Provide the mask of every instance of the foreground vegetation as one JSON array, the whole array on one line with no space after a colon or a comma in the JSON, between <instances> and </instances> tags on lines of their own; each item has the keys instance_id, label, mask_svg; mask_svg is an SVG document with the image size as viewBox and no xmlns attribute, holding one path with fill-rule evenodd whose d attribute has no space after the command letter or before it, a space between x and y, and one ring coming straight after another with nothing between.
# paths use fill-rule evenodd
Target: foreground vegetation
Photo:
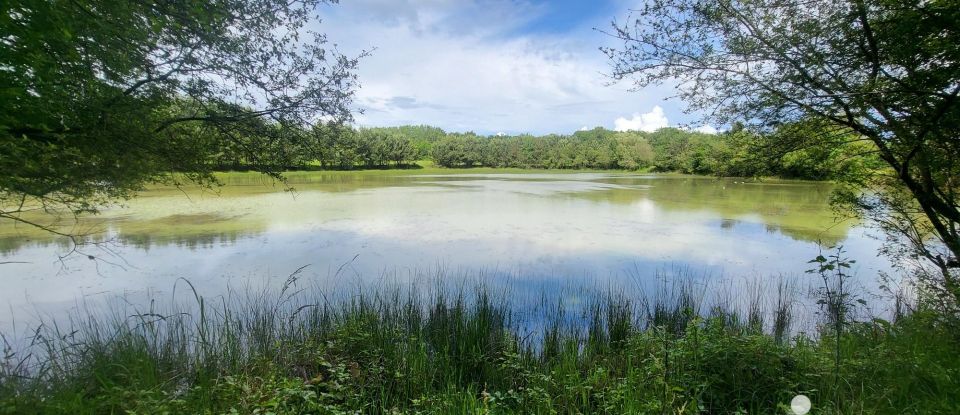
<instances>
[{"instance_id":1,"label":"foreground vegetation","mask_svg":"<svg viewBox=\"0 0 960 415\"><path fill-rule=\"evenodd\" d=\"M692 284L676 284L670 295L634 299L602 294L577 306L543 300L535 312L522 312L494 290L477 289L395 290L349 296L336 301L296 289L294 276L279 293L241 294L213 301L194 294L191 304L174 310L120 310L89 314L66 325L41 325L20 350L9 344L0 376L0 414L63 413L593 413L789 413L789 402L797 393L810 396L815 413L954 413L960 408L954 394L960 389L960 338L953 323L921 308L890 322L878 320L847 324L839 337L827 330L812 336L790 330L795 304L782 286L776 299L754 294L741 307L735 302L708 302Z\"/></svg>"}]
</instances>

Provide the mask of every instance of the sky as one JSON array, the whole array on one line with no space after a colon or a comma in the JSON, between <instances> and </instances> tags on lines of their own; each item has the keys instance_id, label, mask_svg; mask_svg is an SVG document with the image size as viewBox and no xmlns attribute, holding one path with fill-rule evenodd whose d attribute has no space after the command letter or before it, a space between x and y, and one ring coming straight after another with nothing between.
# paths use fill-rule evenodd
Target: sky
<instances>
[{"instance_id":1,"label":"sky","mask_svg":"<svg viewBox=\"0 0 960 415\"><path fill-rule=\"evenodd\" d=\"M713 132L712 127L697 124L697 115L683 114L684 104L676 99L666 99L676 93L671 84L631 91L629 82L612 83L608 60L598 47L617 45L616 40L594 29L607 29L613 19L624 20L634 4L625 0L341 0L340 4L321 6L318 12L322 21L319 28L338 51L351 57L370 50L370 56L361 59L358 71L360 85L355 102L357 126L366 127L426 124L457 132L473 131L480 134L567 134L577 130L601 127L612 129L649 131L668 126L687 126Z\"/></svg>"}]
</instances>

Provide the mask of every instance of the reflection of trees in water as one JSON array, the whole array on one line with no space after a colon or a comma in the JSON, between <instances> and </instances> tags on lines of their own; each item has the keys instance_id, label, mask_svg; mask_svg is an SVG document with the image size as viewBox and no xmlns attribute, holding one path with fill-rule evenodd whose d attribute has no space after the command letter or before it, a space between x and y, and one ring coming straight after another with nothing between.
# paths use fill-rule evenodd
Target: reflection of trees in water
<instances>
[{"instance_id":1,"label":"reflection of trees in water","mask_svg":"<svg viewBox=\"0 0 960 415\"><path fill-rule=\"evenodd\" d=\"M87 245L109 244L123 246L129 246L144 250L156 247L172 245L192 249L209 248L232 245L243 239L259 236L263 232L258 230L233 230L229 231L196 232L176 234L126 233L121 232L115 235L103 235L78 239L80 246ZM22 249L35 248L49 248L53 247L64 252L72 250L75 244L67 237L53 236L43 238L31 238L20 236L0 236L0 255L7 256L13 256Z\"/></svg>"},{"instance_id":2,"label":"reflection of trees in water","mask_svg":"<svg viewBox=\"0 0 960 415\"><path fill-rule=\"evenodd\" d=\"M123 245L130 246L145 250L155 247L171 245L192 249L205 248L213 248L219 246L227 246L235 244L239 240L255 237L263 233L261 231L224 231L218 232L166 235L153 235L149 233L142 233L120 234L118 237L118 242Z\"/></svg>"},{"instance_id":3,"label":"reflection of trees in water","mask_svg":"<svg viewBox=\"0 0 960 415\"><path fill-rule=\"evenodd\" d=\"M301 190L319 190L327 192L346 192L363 189L368 189L399 185L415 185L417 181L411 175L394 171L367 171L359 172L337 171L311 171L309 172L290 172L285 175L286 183L281 183L257 173L231 173L218 176L226 186L218 189L216 192L224 196L251 194L272 193L286 189Z\"/></svg>"},{"instance_id":4,"label":"reflection of trees in water","mask_svg":"<svg viewBox=\"0 0 960 415\"><path fill-rule=\"evenodd\" d=\"M827 183L788 181L751 181L743 179L671 176L647 177L622 176L605 178L599 181L626 186L624 189L576 193L571 196L593 201L626 205L648 200L663 210L680 212L711 211L724 218L719 225L724 229L731 229L739 223L733 218L758 215L769 232L778 232L796 240L812 242L836 243L843 240L854 223L847 221L837 222L828 202L834 187Z\"/></svg>"},{"instance_id":5,"label":"reflection of trees in water","mask_svg":"<svg viewBox=\"0 0 960 415\"><path fill-rule=\"evenodd\" d=\"M0 236L0 255L9 256L24 248L33 247L40 247L44 248L54 246L62 250L67 250L71 249L73 242L68 238L54 235L40 238L21 235L11 235L9 236Z\"/></svg>"},{"instance_id":6,"label":"reflection of trees in water","mask_svg":"<svg viewBox=\"0 0 960 415\"><path fill-rule=\"evenodd\" d=\"M651 184L650 195L659 201L690 202L702 203L707 206L732 209L753 210L769 214L795 213L803 208L819 210L827 210L832 188L829 184L804 182L756 182L733 179L691 178L664 178L647 180L645 184Z\"/></svg>"},{"instance_id":7,"label":"reflection of trees in water","mask_svg":"<svg viewBox=\"0 0 960 415\"><path fill-rule=\"evenodd\" d=\"M37 210L24 215L25 219L41 227L27 225L11 220L0 219L0 255L10 255L21 249L31 247L49 247L54 246L65 252L73 250L76 246L101 242L105 239L103 235L107 232L109 221L102 217L81 217L70 212Z\"/></svg>"},{"instance_id":8,"label":"reflection of trees in water","mask_svg":"<svg viewBox=\"0 0 960 415\"><path fill-rule=\"evenodd\" d=\"M264 223L239 216L230 216L217 213L200 213L196 214L176 214L145 221L135 221L117 224L117 239L121 244L146 249L153 247L171 245L193 249L202 248L212 248L218 245L231 245L242 239L260 235L266 227Z\"/></svg>"},{"instance_id":9,"label":"reflection of trees in water","mask_svg":"<svg viewBox=\"0 0 960 415\"><path fill-rule=\"evenodd\" d=\"M720 224L720 228L723 229L727 230L732 229L742 221L740 221L735 219L731 219L725 218L721 220Z\"/></svg>"},{"instance_id":10,"label":"reflection of trees in water","mask_svg":"<svg viewBox=\"0 0 960 415\"><path fill-rule=\"evenodd\" d=\"M840 233L834 232L829 227L822 230L811 229L809 228L784 226L774 223L752 224L748 222L736 219L728 218L719 219L719 228L725 231L730 231L741 226L762 226L765 232L772 234L786 236L793 240L803 242L816 242L831 246L839 243L845 239L847 227L843 227Z\"/></svg>"},{"instance_id":11,"label":"reflection of trees in water","mask_svg":"<svg viewBox=\"0 0 960 415\"><path fill-rule=\"evenodd\" d=\"M828 205L832 187L824 183L771 181L761 182L688 176L654 176L606 175L590 181L615 186L593 190L550 193L544 197L575 199L619 205L633 205L645 201L665 212L709 212L724 219L718 225L724 229L734 229L740 221L755 222L757 216L769 232L778 232L796 240L831 243L842 241L853 223L835 221ZM89 240L98 241L113 238L115 242L143 249L159 246L174 245L193 249L214 247L218 244L234 244L237 240L262 234L266 223L248 218L229 217L216 213L194 213L190 214L174 214L147 220L124 217L105 217L85 218L81 221L86 228L95 229ZM290 174L288 185L301 190L313 189L331 192L381 188L395 186L437 186L437 182L484 179L476 175L462 176L424 176L379 172L362 173L338 172L295 172ZM70 240L27 229L0 228L0 254L7 255L29 246L44 247L54 245L70 250ZM269 186L270 180L261 175L240 173L221 177L228 186L219 189L224 201L234 196L277 192L283 185ZM515 174L495 176L497 180L569 181L564 175L546 176ZM164 198L172 189L156 189L147 192Z\"/></svg>"},{"instance_id":12,"label":"reflection of trees in water","mask_svg":"<svg viewBox=\"0 0 960 415\"><path fill-rule=\"evenodd\" d=\"M848 227L843 227L844 233L838 234L827 229L820 231L810 230L812 229L797 228L786 226L781 226L774 224L768 223L764 225L767 232L773 234L781 234L787 236L796 241L815 242L828 246L833 246L838 244L846 238L846 231Z\"/></svg>"},{"instance_id":13,"label":"reflection of trees in water","mask_svg":"<svg viewBox=\"0 0 960 415\"><path fill-rule=\"evenodd\" d=\"M125 217L109 218L88 218L80 220L76 226L84 226L88 231L72 240L68 238L30 228L18 228L5 235L0 229L0 255L11 256L21 249L55 247L64 252L72 250L75 246L90 246L104 244L135 247L141 249L171 245L193 249L214 247L218 245L231 245L242 239L259 235L265 228L264 223L211 213L176 214L148 220L129 219Z\"/></svg>"}]
</instances>

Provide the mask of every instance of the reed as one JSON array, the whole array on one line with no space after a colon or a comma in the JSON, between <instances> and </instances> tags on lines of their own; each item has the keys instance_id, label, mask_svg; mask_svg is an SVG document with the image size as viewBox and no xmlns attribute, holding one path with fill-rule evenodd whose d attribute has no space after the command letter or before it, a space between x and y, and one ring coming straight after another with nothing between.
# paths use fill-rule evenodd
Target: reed
<instances>
[{"instance_id":1,"label":"reed","mask_svg":"<svg viewBox=\"0 0 960 415\"><path fill-rule=\"evenodd\" d=\"M844 333L809 336L793 331L797 287L781 277L771 291L759 283L745 289L708 288L695 278L673 278L648 295L627 296L622 290L603 290L574 306L547 295L531 310L516 306L507 292L482 285L435 284L353 291L333 297L320 290L300 288L296 272L277 290L240 290L216 297L204 297L186 280L174 288L191 301L152 301L142 309L133 305L93 308L66 321L45 321L23 340L3 337L5 357L0 370L0 413L531 413L780 413L795 394L805 393L825 413L893 413L956 410L952 393L959 389L956 327L921 310L901 315L894 324L878 320L850 324ZM837 341L845 343L839 369L834 366ZM842 388L833 383L834 375L842 377Z\"/></svg>"}]
</instances>

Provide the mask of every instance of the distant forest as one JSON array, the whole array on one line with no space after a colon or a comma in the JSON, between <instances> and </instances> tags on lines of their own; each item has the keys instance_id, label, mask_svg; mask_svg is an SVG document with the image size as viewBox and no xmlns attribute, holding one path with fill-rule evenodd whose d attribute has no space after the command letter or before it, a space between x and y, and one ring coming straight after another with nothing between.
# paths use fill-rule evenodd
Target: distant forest
<instances>
[{"instance_id":1,"label":"distant forest","mask_svg":"<svg viewBox=\"0 0 960 415\"><path fill-rule=\"evenodd\" d=\"M439 167L460 168L483 167L545 169L599 169L670 172L707 175L750 177L765 176L819 180L829 180L857 169L870 168L871 159L859 157L865 147L849 134L834 132L824 133L814 121L787 125L767 134L750 132L738 126L718 134L707 134L675 128L664 128L654 132L612 131L600 127L567 135L503 135L485 136L472 133L449 133L439 128L427 126L407 126L372 128L354 128L332 125L320 125L311 130L290 133L284 143L277 143L275 151L299 156L283 158L295 163L284 167L291 169L322 169L337 170L403 168L417 167L417 161L429 160ZM218 169L243 169L249 162L242 146L236 152L226 151L216 157Z\"/></svg>"}]
</instances>

